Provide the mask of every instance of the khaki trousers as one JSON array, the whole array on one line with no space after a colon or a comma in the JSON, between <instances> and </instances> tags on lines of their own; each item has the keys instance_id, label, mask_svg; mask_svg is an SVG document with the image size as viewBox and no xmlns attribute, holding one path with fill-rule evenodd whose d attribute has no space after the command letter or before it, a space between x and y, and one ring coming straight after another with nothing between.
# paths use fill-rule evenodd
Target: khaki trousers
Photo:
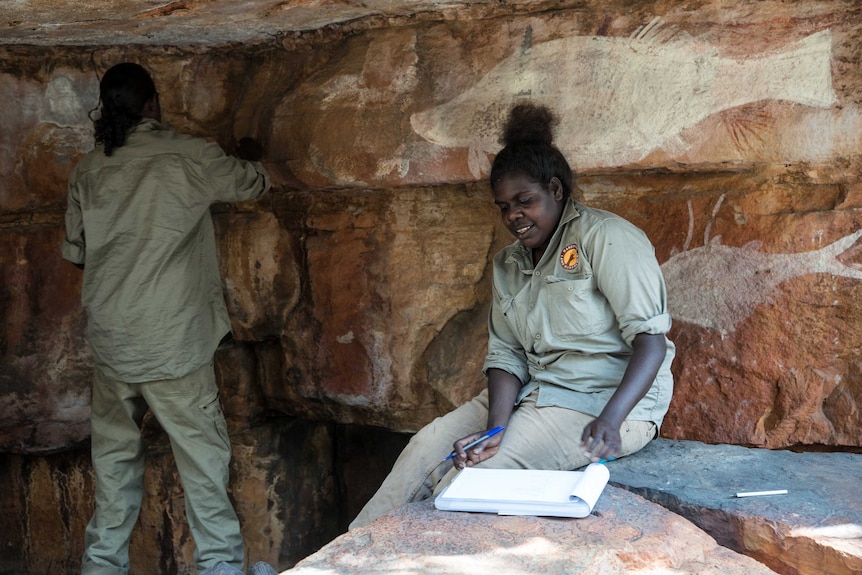
<instances>
[{"instance_id":1,"label":"khaki trousers","mask_svg":"<svg viewBox=\"0 0 862 575\"><path fill-rule=\"evenodd\" d=\"M451 463L442 461L452 450L454 441L486 427L488 412L488 394L486 389L470 401L446 415L437 418L415 434L398 458L379 489L350 525L349 530L362 526L406 503L426 499L440 492L457 474ZM521 402L512 414L497 454L476 466L488 468L512 468L562 470L573 470L591 463L580 444L582 429L595 417L565 408L549 406L536 407L537 390ZM628 420L621 425L622 455L628 455L642 449L656 434L656 426L653 422Z\"/></svg>"},{"instance_id":2,"label":"khaki trousers","mask_svg":"<svg viewBox=\"0 0 862 575\"><path fill-rule=\"evenodd\" d=\"M82 575L126 575L129 571L128 547L131 534L139 513L143 492L144 448L139 427L148 407L168 435L184 489L186 517L196 544L195 559L199 571L223 561L238 568L244 565L243 542L237 517L227 492L231 453L225 420L221 410L213 365L209 364L179 379L133 384L109 379L97 369L93 381L92 417L92 457L95 476L95 511L85 531L85 550L82 563Z\"/></svg>"}]
</instances>

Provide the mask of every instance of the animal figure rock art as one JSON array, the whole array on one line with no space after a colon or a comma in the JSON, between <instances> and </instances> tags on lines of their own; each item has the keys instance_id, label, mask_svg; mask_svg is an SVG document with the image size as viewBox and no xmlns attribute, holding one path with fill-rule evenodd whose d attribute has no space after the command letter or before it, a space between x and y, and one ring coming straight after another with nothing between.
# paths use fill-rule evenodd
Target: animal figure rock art
<instances>
[{"instance_id":1,"label":"animal figure rock art","mask_svg":"<svg viewBox=\"0 0 862 575\"><path fill-rule=\"evenodd\" d=\"M714 45L662 24L658 17L628 38L596 36L572 36L533 45L528 36L519 51L506 58L466 91L446 103L413 115L410 122L415 132L428 141L448 148L467 147L470 172L479 179L489 164L479 158L498 151L500 127L509 107L524 98L550 107L558 114L557 144L576 169L624 165L635 162L660 149L673 158L690 148L680 134L713 114L744 105L767 100L783 100L826 109L836 102L831 76L831 31L819 31L778 51L737 60L719 56ZM757 136L753 132L763 127L761 117L753 117L751 126L736 118L731 135L740 142Z\"/></svg>"}]
</instances>

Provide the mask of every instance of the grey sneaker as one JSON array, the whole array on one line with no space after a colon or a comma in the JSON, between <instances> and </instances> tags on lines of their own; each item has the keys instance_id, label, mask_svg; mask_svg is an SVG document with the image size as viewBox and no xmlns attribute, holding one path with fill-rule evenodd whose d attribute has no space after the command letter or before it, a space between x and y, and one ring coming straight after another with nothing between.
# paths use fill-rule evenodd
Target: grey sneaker
<instances>
[{"instance_id":1,"label":"grey sneaker","mask_svg":"<svg viewBox=\"0 0 862 575\"><path fill-rule=\"evenodd\" d=\"M245 575L239 568L234 567L223 561L209 567L203 571L198 573L198 575Z\"/></svg>"},{"instance_id":2,"label":"grey sneaker","mask_svg":"<svg viewBox=\"0 0 862 575\"><path fill-rule=\"evenodd\" d=\"M248 571L248 575L278 575L274 568L265 562L261 561L254 564Z\"/></svg>"}]
</instances>

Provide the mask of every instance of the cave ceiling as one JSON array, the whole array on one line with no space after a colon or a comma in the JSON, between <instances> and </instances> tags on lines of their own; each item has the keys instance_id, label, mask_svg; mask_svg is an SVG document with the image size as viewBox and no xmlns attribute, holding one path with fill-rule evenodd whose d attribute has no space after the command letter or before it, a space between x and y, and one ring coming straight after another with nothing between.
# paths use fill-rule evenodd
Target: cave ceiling
<instances>
[{"instance_id":1,"label":"cave ceiling","mask_svg":"<svg viewBox=\"0 0 862 575\"><path fill-rule=\"evenodd\" d=\"M259 43L311 35L323 30L336 28L361 29L402 25L424 20L448 20L491 17L503 13L540 11L552 6L560 7L568 2L536 0L290 0L91 0L1 0L0 44L105 46L136 44L178 46L212 46L239 43Z\"/></svg>"}]
</instances>

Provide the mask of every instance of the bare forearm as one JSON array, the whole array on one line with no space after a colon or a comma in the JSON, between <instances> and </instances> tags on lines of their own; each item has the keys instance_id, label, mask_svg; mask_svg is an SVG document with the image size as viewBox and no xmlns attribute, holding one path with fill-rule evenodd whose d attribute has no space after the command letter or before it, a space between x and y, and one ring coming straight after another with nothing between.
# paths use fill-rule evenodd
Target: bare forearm
<instances>
[{"instance_id":1,"label":"bare forearm","mask_svg":"<svg viewBox=\"0 0 862 575\"><path fill-rule=\"evenodd\" d=\"M514 404L521 386L520 380L513 375L503 370L493 368L488 370L489 410L487 425L489 429L498 426L506 426L514 408Z\"/></svg>"},{"instance_id":2,"label":"bare forearm","mask_svg":"<svg viewBox=\"0 0 862 575\"><path fill-rule=\"evenodd\" d=\"M635 338L633 344L633 353L619 386L603 410L599 417L608 420L617 428L622 424L634 407L645 395L654 381L666 354L666 342L664 334L638 334Z\"/></svg>"},{"instance_id":3,"label":"bare forearm","mask_svg":"<svg viewBox=\"0 0 862 575\"><path fill-rule=\"evenodd\" d=\"M622 452L621 426L637 403L644 397L654 381L666 354L666 342L665 335L638 334L633 343L633 353L620 384L598 417L584 427L581 437L581 441L587 455L594 461L616 457Z\"/></svg>"}]
</instances>

